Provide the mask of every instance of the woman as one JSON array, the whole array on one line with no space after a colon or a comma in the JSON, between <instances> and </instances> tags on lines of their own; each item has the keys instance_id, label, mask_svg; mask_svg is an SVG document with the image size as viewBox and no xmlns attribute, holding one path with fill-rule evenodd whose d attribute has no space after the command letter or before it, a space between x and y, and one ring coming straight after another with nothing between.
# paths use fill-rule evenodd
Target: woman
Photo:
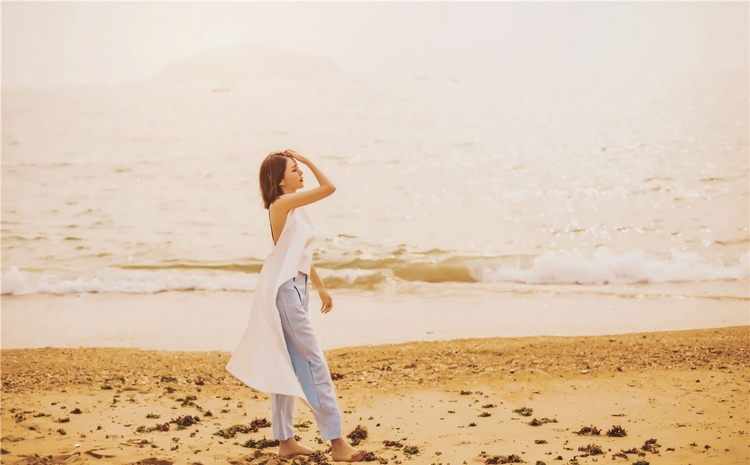
<instances>
[{"instance_id":1,"label":"woman","mask_svg":"<svg viewBox=\"0 0 750 465\"><path fill-rule=\"evenodd\" d=\"M260 166L260 188L265 208L269 210L269 216L273 245L260 274L247 330L226 369L246 384L258 390L271 393L273 435L279 442L279 456L286 457L313 453L312 449L296 442L293 432L294 397L305 398L312 410L323 440L331 442L333 461L360 462L366 451L353 449L342 437L341 418L328 366L311 324L308 311L308 277L318 290L322 305L321 312L327 314L333 307L332 300L312 262L312 241L314 234L308 215L300 208L330 196L336 189L329 179L309 160L290 150L269 154ZM319 183L318 187L302 192L296 192L304 186L303 174L297 162L307 165Z\"/></svg>"}]
</instances>

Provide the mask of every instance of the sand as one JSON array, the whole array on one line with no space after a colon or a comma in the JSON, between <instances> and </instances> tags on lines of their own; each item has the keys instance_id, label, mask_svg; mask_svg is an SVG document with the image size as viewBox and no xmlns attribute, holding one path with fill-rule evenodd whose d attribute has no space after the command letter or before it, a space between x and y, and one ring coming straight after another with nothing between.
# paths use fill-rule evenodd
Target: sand
<instances>
[{"instance_id":1,"label":"sand","mask_svg":"<svg viewBox=\"0 0 750 465\"><path fill-rule=\"evenodd\" d=\"M371 451L376 463L452 464L491 463L558 463L747 464L750 427L748 389L748 326L727 328L604 336L469 339L336 349L326 352L340 398L346 434L360 427L368 433L359 446ZM331 463L326 444L319 444L311 413L299 404L296 418L300 440L323 452L314 458L278 459L275 447L253 449L272 433L260 420L256 431L250 431L253 420L271 419L268 397L242 385L224 370L228 352L175 352L114 348L2 350L2 463L48 464L89 463L126 464L215 464ZM599 430L599 435L576 434L591 426ZM621 430L625 437L606 436Z\"/></svg>"},{"instance_id":2,"label":"sand","mask_svg":"<svg viewBox=\"0 0 750 465\"><path fill-rule=\"evenodd\" d=\"M452 283L392 286L374 291L355 289L333 289L334 310L325 316L314 310L310 316L323 349L370 345L469 338L534 336L574 336L699 329L748 325L748 281L727 281L596 286L556 285L532 286L513 283L474 283L469 286ZM253 297L253 292L211 292L197 291L148 294L110 293L2 295L2 349L30 348L125 347L156 350L207 351L233 351L245 330ZM310 309L320 308L317 292L311 292Z\"/></svg>"}]
</instances>

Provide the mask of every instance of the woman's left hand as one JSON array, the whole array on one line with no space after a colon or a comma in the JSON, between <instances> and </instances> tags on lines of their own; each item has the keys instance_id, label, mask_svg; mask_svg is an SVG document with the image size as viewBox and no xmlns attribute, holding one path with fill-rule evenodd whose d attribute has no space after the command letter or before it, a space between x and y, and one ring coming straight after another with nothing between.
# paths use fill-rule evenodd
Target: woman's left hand
<instances>
[{"instance_id":1,"label":"woman's left hand","mask_svg":"<svg viewBox=\"0 0 750 465\"><path fill-rule=\"evenodd\" d=\"M319 294L321 301L322 305L321 309L321 313L326 314L333 308L333 304L332 299L330 295L327 290L323 289L319 290Z\"/></svg>"}]
</instances>

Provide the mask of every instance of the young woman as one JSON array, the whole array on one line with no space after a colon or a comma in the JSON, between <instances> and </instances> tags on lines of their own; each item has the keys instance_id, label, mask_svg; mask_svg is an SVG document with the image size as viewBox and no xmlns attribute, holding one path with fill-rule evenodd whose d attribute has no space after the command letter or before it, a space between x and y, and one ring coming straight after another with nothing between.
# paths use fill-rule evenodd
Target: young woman
<instances>
[{"instance_id":1,"label":"young woman","mask_svg":"<svg viewBox=\"0 0 750 465\"><path fill-rule=\"evenodd\" d=\"M309 160L292 150L269 154L262 163L260 170L260 188L265 208L268 209L273 246L260 273L247 330L227 366L227 370L246 384L260 391L271 393L273 436L280 441L279 456L286 457L313 453L312 449L296 442L293 432L294 397L305 399L312 410L323 441L331 441L333 461L356 462L363 458L365 451L356 450L342 438L341 418L328 366L312 327L308 311L308 280L312 281L318 291L322 304L321 312L327 314L333 307L333 302L312 262L312 242L314 231L308 216L301 207L321 200L332 194L336 188L326 176ZM304 186L303 174L298 162L307 165L319 183L318 187L301 192L296 192Z\"/></svg>"}]
</instances>

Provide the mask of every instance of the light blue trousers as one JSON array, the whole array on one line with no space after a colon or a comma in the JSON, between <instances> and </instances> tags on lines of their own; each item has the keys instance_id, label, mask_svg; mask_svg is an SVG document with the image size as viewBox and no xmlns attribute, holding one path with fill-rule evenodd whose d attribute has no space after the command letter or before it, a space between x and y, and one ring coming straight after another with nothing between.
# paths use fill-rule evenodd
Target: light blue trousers
<instances>
[{"instance_id":1,"label":"light blue trousers","mask_svg":"<svg viewBox=\"0 0 750 465\"><path fill-rule=\"evenodd\" d=\"M308 402L313 409L314 416L323 440L328 441L342 436L341 417L337 403L333 384L325 357L312 327L308 309L308 276L300 271L297 276L282 284L277 294L276 303L279 313L287 349L290 355L293 367ZM293 437L295 396L272 394L272 432L275 439L284 440Z\"/></svg>"}]
</instances>

